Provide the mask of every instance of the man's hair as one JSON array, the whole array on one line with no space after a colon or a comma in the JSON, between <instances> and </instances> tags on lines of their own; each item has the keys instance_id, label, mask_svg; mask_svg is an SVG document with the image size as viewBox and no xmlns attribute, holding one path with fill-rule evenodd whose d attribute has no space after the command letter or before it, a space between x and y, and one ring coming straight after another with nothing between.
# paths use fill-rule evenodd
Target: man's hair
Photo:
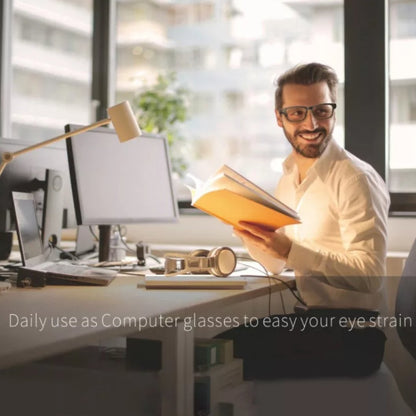
<instances>
[{"instance_id":1,"label":"man's hair","mask_svg":"<svg viewBox=\"0 0 416 416\"><path fill-rule=\"evenodd\" d=\"M329 66L318 63L310 63L308 64L298 65L290 69L281 75L277 80L277 87L275 91L275 109L280 110L283 104L283 100L282 98L284 85L288 84L309 85L321 82L326 82L330 91L331 101L336 102L336 92L338 81L335 71Z\"/></svg>"}]
</instances>

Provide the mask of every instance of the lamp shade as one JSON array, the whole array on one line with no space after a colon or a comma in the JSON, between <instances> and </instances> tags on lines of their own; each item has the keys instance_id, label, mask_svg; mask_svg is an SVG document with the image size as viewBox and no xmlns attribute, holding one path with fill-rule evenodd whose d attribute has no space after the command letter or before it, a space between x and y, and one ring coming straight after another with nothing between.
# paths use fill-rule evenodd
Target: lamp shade
<instances>
[{"instance_id":1,"label":"lamp shade","mask_svg":"<svg viewBox=\"0 0 416 416\"><path fill-rule=\"evenodd\" d=\"M108 115L112 123L120 141L120 142L124 142L142 135L133 112L128 101L123 102L109 108L108 109Z\"/></svg>"}]
</instances>

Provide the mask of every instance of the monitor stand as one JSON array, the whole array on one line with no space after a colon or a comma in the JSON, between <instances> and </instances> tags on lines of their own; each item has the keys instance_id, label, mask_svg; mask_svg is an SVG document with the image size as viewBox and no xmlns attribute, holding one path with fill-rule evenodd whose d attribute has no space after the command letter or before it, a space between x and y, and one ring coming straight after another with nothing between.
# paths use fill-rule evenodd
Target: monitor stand
<instances>
[{"instance_id":1,"label":"monitor stand","mask_svg":"<svg viewBox=\"0 0 416 416\"><path fill-rule=\"evenodd\" d=\"M99 262L108 261L110 257L110 247L111 229L111 225L100 225L98 226L99 230Z\"/></svg>"},{"instance_id":2,"label":"monitor stand","mask_svg":"<svg viewBox=\"0 0 416 416\"><path fill-rule=\"evenodd\" d=\"M42 220L42 237L43 247L46 248L52 243L55 247L60 245L61 238L63 217L64 189L64 185L63 172L51 169L46 169L46 173L44 191L43 211Z\"/></svg>"}]
</instances>

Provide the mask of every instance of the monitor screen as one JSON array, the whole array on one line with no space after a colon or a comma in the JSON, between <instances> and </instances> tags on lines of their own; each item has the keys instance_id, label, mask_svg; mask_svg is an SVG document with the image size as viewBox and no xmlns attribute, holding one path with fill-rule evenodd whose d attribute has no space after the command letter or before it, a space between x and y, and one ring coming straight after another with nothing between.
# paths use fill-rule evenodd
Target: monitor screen
<instances>
[{"instance_id":1,"label":"monitor screen","mask_svg":"<svg viewBox=\"0 0 416 416\"><path fill-rule=\"evenodd\" d=\"M169 222L176 221L178 217L177 205L172 184L170 163L166 139L161 136L144 134L138 138L121 143L114 130L102 127L75 136L67 140L69 167L77 221L79 225L106 225L151 222ZM68 125L65 131L74 131L82 126Z\"/></svg>"},{"instance_id":2,"label":"monitor screen","mask_svg":"<svg viewBox=\"0 0 416 416\"><path fill-rule=\"evenodd\" d=\"M23 262L24 266L28 264L28 260L36 258L43 255L43 249L40 236L40 232L38 222L36 216L36 208L33 195L29 193L25 193L13 192L14 208L17 223L17 227L19 242Z\"/></svg>"},{"instance_id":3,"label":"monitor screen","mask_svg":"<svg viewBox=\"0 0 416 416\"><path fill-rule=\"evenodd\" d=\"M63 173L64 190L63 201L63 226L66 228L72 228L76 227L75 215L69 176L67 157L65 145L63 143L52 145L21 155L7 165L0 178L0 231L7 231L15 229L12 213L13 206L11 192L13 191L33 193L35 198L39 224L42 224L42 217L46 186L46 173L47 169L54 169ZM0 154L4 152L15 152L29 146L34 143L22 140L9 139L0 138Z\"/></svg>"}]
</instances>

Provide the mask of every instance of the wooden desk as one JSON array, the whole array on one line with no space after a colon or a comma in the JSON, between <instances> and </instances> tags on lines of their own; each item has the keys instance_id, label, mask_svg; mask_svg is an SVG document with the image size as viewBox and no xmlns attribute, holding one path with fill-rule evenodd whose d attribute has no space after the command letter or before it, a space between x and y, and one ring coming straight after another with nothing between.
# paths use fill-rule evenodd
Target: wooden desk
<instances>
[{"instance_id":1,"label":"wooden desk","mask_svg":"<svg viewBox=\"0 0 416 416\"><path fill-rule=\"evenodd\" d=\"M14 289L0 295L0 368L6 368L54 355L114 337L135 336L162 340L162 415L193 415L193 336L211 336L224 331L227 327L190 329L187 325L193 317L215 316L220 317L260 317L269 313L269 291L273 292L271 313L281 313L280 291L286 287L280 283L270 282L264 278L248 278L248 286L243 290L146 290L143 286L143 278L134 276L119 276L107 287L50 286L40 289ZM155 328L143 327L146 322Z\"/></svg>"}]
</instances>

